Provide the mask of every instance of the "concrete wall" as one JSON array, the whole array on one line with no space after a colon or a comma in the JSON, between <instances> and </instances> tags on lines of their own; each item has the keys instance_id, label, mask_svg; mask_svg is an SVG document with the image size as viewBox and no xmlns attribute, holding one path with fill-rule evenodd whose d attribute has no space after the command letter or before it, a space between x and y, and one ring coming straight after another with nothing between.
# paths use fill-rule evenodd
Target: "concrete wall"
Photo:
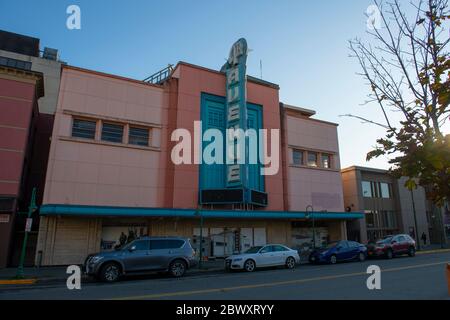
<instances>
[{"instance_id":1,"label":"concrete wall","mask_svg":"<svg viewBox=\"0 0 450 320\"><path fill-rule=\"evenodd\" d=\"M408 189L404 187L407 178L403 177L398 180L398 188L397 188L402 224L402 229L404 233L409 234L410 228L416 229L415 226L413 204L411 193ZM427 218L427 207L425 190L421 187L419 187L413 191L413 195L416 212L417 226L418 230L415 231L416 235L416 241L420 241L423 232L425 233L428 241L430 240L429 229Z\"/></svg>"}]
</instances>

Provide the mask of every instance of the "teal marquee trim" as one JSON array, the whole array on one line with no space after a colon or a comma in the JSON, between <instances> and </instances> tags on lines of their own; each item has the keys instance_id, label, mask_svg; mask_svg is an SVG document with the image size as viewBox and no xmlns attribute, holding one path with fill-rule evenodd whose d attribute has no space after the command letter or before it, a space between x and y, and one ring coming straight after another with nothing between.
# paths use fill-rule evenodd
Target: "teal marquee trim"
<instances>
[{"instance_id":1,"label":"teal marquee trim","mask_svg":"<svg viewBox=\"0 0 450 320\"><path fill-rule=\"evenodd\" d=\"M66 205L55 204L48 204L40 206L40 216L71 216L94 217L162 217L185 218L195 218L199 216L195 209L177 209L155 208L122 207L100 206ZM201 210L203 218L223 218L246 219L306 219L306 212L270 211L243 211L221 210ZM313 217L318 220L354 220L363 218L365 214L358 212L313 212Z\"/></svg>"}]
</instances>

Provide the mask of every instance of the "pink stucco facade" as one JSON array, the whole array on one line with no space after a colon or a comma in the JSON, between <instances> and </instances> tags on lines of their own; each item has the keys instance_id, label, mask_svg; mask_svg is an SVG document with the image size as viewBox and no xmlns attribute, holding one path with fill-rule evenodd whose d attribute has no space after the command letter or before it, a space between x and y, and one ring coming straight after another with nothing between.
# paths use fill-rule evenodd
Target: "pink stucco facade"
<instances>
[{"instance_id":1,"label":"pink stucco facade","mask_svg":"<svg viewBox=\"0 0 450 320\"><path fill-rule=\"evenodd\" d=\"M176 75L178 86L177 106L176 119L172 119L172 123L176 123L176 128L185 128L193 132L194 121L200 121L200 104L201 93L206 93L219 96L225 96L225 78L224 74L212 70L201 68L181 62L176 70ZM182 208L195 208L197 205L199 182L199 178L198 165L181 165L174 168L173 187L173 207ZM278 89L249 81L247 84L247 101L256 104L263 106L263 110L264 128L269 130L274 129L280 129L279 94ZM283 192L282 169L275 175L265 177L266 191L268 194L268 201L269 205L264 209L269 210L284 210L283 197ZM281 146L281 140L277 143Z\"/></svg>"},{"instance_id":2,"label":"pink stucco facade","mask_svg":"<svg viewBox=\"0 0 450 320\"><path fill-rule=\"evenodd\" d=\"M192 239L195 248L200 233L198 217L192 213L187 216L183 214L199 207L200 164L174 164L171 157L173 147L180 142L170 140L175 129L187 129L191 134L191 152L199 141L195 141L195 122L202 121L202 94L220 99L226 96L225 74L214 70L180 62L169 77L157 85L69 66L63 66L48 163L43 203L45 212L40 223L36 260L45 265L82 263L88 253L110 248L122 232L128 233L133 229L141 235L163 236L176 235ZM279 87L275 84L247 77L247 102L259 107L263 129L280 131L274 147L279 147L279 170L273 175L264 176L264 190L267 195L267 205L229 202L203 205L202 209L221 214L213 218L205 219L203 233L209 244L204 250L204 256L224 257L236 251L243 251L251 246L269 243L279 243L298 248L313 241L309 222L303 215L308 205L313 205L316 212L327 211L335 214L318 222L316 243L342 239L346 237L345 220L336 217L336 213L343 212L343 201L337 135L337 125L312 118L312 114L279 102ZM294 163L293 150L331 157L331 167ZM132 127L144 128L150 135L144 146L133 144L129 134ZM114 142L103 137L105 125L120 127L120 139ZM264 150L272 155L270 130ZM295 218L279 218L277 214L291 211ZM82 122L85 126L81 136L77 125ZM258 211L264 211L265 218L257 217ZM225 190L213 190L223 196ZM66 210L61 216L57 210ZM109 213L98 213L104 209Z\"/></svg>"},{"instance_id":3,"label":"pink stucco facade","mask_svg":"<svg viewBox=\"0 0 450 320\"><path fill-rule=\"evenodd\" d=\"M312 205L315 211L343 212L344 208L342 183L340 173L339 149L337 131L337 125L335 124L304 117L295 112L287 112L285 116L285 125L286 146L285 152L287 161L286 166L287 173L286 177L288 210L293 211L303 211L308 205ZM331 156L331 168L315 168L305 165L297 165L293 163L293 156L292 154L294 149L299 150L307 150L318 154L325 153Z\"/></svg>"},{"instance_id":4,"label":"pink stucco facade","mask_svg":"<svg viewBox=\"0 0 450 320\"><path fill-rule=\"evenodd\" d=\"M170 156L174 142L170 141L171 132L178 127L194 132L194 121L200 121L200 99L203 92L220 96L225 96L225 77L222 73L180 62L169 81L160 86L71 67L63 68L49 159L44 198L44 204L69 204L179 208L197 208L199 181L199 165L173 165ZM283 211L281 210L302 211L312 203L318 211L343 211L342 185L339 172L340 168L337 125L313 119L293 110L280 113L279 90L275 87L248 81L247 86L249 102L263 106L263 124L265 129L284 129L285 141L278 142L283 148L281 152L280 169L276 175L264 177L269 204L264 210ZM76 117L123 123L136 123L149 127L151 131L151 142L148 148L80 139L71 137L72 121ZM297 166L292 163L292 149L310 150L332 154L332 168L328 169ZM96 137L100 135L100 126L97 126Z\"/></svg>"},{"instance_id":5,"label":"pink stucco facade","mask_svg":"<svg viewBox=\"0 0 450 320\"><path fill-rule=\"evenodd\" d=\"M167 125L166 95L163 88L91 72L82 71L78 69L66 67L63 71L51 145L44 198L44 203L149 207L161 207L164 191L164 175L165 163L161 161L161 154L166 152L165 145L161 146L161 132ZM101 119L114 123L130 122L151 127L151 146L145 148L122 144L109 143L98 141L88 141L71 137L72 122L75 117L90 119ZM100 134L98 125L96 134Z\"/></svg>"}]
</instances>

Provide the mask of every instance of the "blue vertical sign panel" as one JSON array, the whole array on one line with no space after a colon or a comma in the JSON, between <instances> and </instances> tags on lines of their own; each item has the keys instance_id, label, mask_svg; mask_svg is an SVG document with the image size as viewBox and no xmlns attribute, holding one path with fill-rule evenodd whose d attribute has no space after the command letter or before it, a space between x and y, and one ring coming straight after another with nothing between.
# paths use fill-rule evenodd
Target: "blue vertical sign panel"
<instances>
[{"instance_id":1,"label":"blue vertical sign panel","mask_svg":"<svg viewBox=\"0 0 450 320\"><path fill-rule=\"evenodd\" d=\"M248 52L247 43L245 39L241 38L232 46L227 63L223 67L226 73L226 129L241 129L245 132L247 128L246 85L246 64ZM245 136L240 145L237 140L227 135L226 140L229 141L234 140L231 145L227 145L226 156L226 188L242 188L246 189L248 184L247 178L248 174L248 169L246 163ZM242 150L242 143L244 149Z\"/></svg>"}]
</instances>

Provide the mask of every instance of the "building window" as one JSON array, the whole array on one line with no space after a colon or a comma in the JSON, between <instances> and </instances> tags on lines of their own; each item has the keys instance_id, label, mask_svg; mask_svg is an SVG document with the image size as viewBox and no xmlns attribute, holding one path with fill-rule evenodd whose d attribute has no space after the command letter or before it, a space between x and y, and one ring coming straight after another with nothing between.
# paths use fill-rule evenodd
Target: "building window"
<instances>
[{"instance_id":1,"label":"building window","mask_svg":"<svg viewBox=\"0 0 450 320\"><path fill-rule=\"evenodd\" d=\"M129 138L128 143L134 145L144 146L148 146L149 144L149 129L134 127L130 126L129 131Z\"/></svg>"},{"instance_id":2,"label":"building window","mask_svg":"<svg viewBox=\"0 0 450 320\"><path fill-rule=\"evenodd\" d=\"M96 123L95 121L91 121L78 119L74 119L73 121L72 132L72 136L75 137L83 138L88 139L95 139Z\"/></svg>"},{"instance_id":3,"label":"building window","mask_svg":"<svg viewBox=\"0 0 450 320\"><path fill-rule=\"evenodd\" d=\"M318 167L318 154L314 152L308 152L308 166L314 167Z\"/></svg>"},{"instance_id":4,"label":"building window","mask_svg":"<svg viewBox=\"0 0 450 320\"><path fill-rule=\"evenodd\" d=\"M331 155L329 154L322 154L321 157L322 162L322 166L323 168L327 168L327 169L331 168Z\"/></svg>"},{"instance_id":5,"label":"building window","mask_svg":"<svg viewBox=\"0 0 450 320\"><path fill-rule=\"evenodd\" d=\"M31 62L19 60L11 58L3 57L0 56L0 65L10 67L27 70L31 70Z\"/></svg>"},{"instance_id":6,"label":"building window","mask_svg":"<svg viewBox=\"0 0 450 320\"><path fill-rule=\"evenodd\" d=\"M302 165L304 164L303 157L303 151L299 150L293 150L293 164L298 165Z\"/></svg>"},{"instance_id":7,"label":"building window","mask_svg":"<svg viewBox=\"0 0 450 320\"><path fill-rule=\"evenodd\" d=\"M367 181L362 181L362 191L363 197L367 198L371 198L372 196L372 194L371 183Z\"/></svg>"},{"instance_id":8,"label":"building window","mask_svg":"<svg viewBox=\"0 0 450 320\"><path fill-rule=\"evenodd\" d=\"M387 199L391 198L390 185L391 184L385 183L380 183L380 185L381 197Z\"/></svg>"},{"instance_id":9,"label":"building window","mask_svg":"<svg viewBox=\"0 0 450 320\"><path fill-rule=\"evenodd\" d=\"M365 214L366 223L366 227L370 229L375 227L375 219L374 212L370 211L366 211Z\"/></svg>"},{"instance_id":10,"label":"building window","mask_svg":"<svg viewBox=\"0 0 450 320\"><path fill-rule=\"evenodd\" d=\"M387 211L386 214L386 227L390 229L396 229L398 226L396 213L393 211Z\"/></svg>"},{"instance_id":11,"label":"building window","mask_svg":"<svg viewBox=\"0 0 450 320\"><path fill-rule=\"evenodd\" d=\"M118 143L122 143L123 141L123 130L124 126L123 125L107 123L103 123L102 127L102 131L101 140L106 141Z\"/></svg>"}]
</instances>

